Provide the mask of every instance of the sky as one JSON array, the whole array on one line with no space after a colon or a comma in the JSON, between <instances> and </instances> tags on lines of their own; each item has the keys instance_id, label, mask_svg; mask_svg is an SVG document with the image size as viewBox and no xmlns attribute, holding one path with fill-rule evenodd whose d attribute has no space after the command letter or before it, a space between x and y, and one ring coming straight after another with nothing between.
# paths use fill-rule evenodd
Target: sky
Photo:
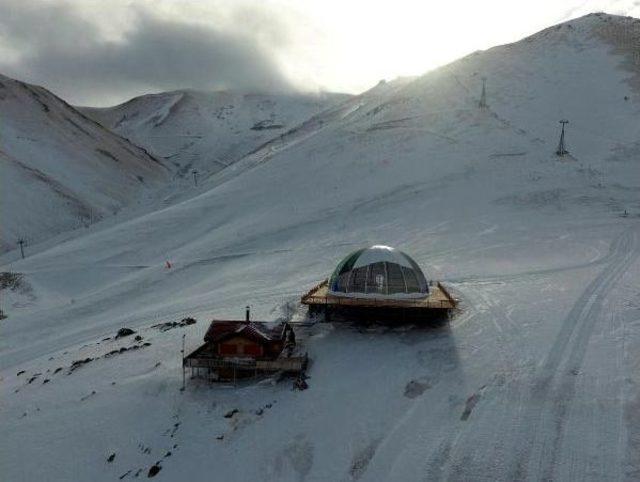
<instances>
[{"instance_id":1,"label":"sky","mask_svg":"<svg viewBox=\"0 0 640 482\"><path fill-rule=\"evenodd\" d=\"M383 79L419 75L474 51L518 40L554 24L596 11L640 17L640 0L493 0L422 1L292 0L0 0L0 74L44 86L72 104L98 106L114 105L141 94L185 88L204 90L229 89L256 92L325 91L360 93Z\"/></svg>"}]
</instances>

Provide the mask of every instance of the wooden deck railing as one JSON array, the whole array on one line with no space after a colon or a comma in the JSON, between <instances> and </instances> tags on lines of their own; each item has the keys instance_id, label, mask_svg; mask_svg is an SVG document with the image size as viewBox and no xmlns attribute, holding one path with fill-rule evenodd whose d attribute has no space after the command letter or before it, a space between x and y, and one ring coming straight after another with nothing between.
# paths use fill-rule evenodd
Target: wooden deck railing
<instances>
[{"instance_id":1,"label":"wooden deck railing","mask_svg":"<svg viewBox=\"0 0 640 482\"><path fill-rule=\"evenodd\" d=\"M315 286L310 290L301 298L301 303L309 305L329 305L383 307L414 308L449 309L456 307L457 302L440 282L437 283L437 287L443 294L446 299L428 299L430 298L416 300L408 299L386 299L362 297L357 297L318 295L316 293L326 285L328 284L328 280L324 280Z\"/></svg>"},{"instance_id":2,"label":"wooden deck railing","mask_svg":"<svg viewBox=\"0 0 640 482\"><path fill-rule=\"evenodd\" d=\"M307 299L312 298L314 298L314 293L318 291L321 287L325 285L325 284L328 285L328 279L326 279L317 284L312 288L305 294L301 297L302 303L305 303Z\"/></svg>"},{"instance_id":3,"label":"wooden deck railing","mask_svg":"<svg viewBox=\"0 0 640 482\"><path fill-rule=\"evenodd\" d=\"M440 282L437 282L437 285L450 302L453 306L453 307L457 306L457 302L458 302Z\"/></svg>"},{"instance_id":4,"label":"wooden deck railing","mask_svg":"<svg viewBox=\"0 0 640 482\"><path fill-rule=\"evenodd\" d=\"M183 359L183 364L185 367L198 368L223 368L252 370L271 371L291 371L295 372L303 370L306 366L308 362L308 355L296 357L283 357L272 360L240 359L242 358L231 359L227 359L215 357L193 356L193 354Z\"/></svg>"}]
</instances>

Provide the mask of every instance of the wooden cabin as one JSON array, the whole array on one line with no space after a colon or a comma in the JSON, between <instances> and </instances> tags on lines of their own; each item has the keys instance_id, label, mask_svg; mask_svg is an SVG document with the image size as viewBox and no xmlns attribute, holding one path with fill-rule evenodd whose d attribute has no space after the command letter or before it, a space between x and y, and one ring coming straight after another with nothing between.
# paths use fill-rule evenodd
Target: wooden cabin
<instances>
[{"instance_id":1,"label":"wooden cabin","mask_svg":"<svg viewBox=\"0 0 640 482\"><path fill-rule=\"evenodd\" d=\"M232 380L256 375L262 372L275 372L279 371L299 373L306 367L307 356L293 356L295 345L295 332L289 323L270 324L265 322L226 320L212 320L204 338L204 344L183 359L183 366L191 369L193 375L198 375L217 380Z\"/></svg>"},{"instance_id":2,"label":"wooden cabin","mask_svg":"<svg viewBox=\"0 0 640 482\"><path fill-rule=\"evenodd\" d=\"M213 320L204 337L206 351L215 356L224 357L236 357L258 359L273 359L278 357L283 350L287 335L287 330L291 329L288 324L281 324L271 328L265 323L257 322L229 321Z\"/></svg>"}]
</instances>

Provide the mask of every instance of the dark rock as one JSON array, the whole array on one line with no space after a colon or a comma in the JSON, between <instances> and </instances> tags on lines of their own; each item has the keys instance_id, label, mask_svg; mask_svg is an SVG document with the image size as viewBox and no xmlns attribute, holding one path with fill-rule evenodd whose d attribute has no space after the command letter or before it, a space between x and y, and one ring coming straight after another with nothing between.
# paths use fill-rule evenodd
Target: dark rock
<instances>
[{"instance_id":1,"label":"dark rock","mask_svg":"<svg viewBox=\"0 0 640 482\"><path fill-rule=\"evenodd\" d=\"M151 466L149 470L147 475L149 479L150 478L154 477L160 472L161 468L162 467L156 464L152 466Z\"/></svg>"},{"instance_id":2,"label":"dark rock","mask_svg":"<svg viewBox=\"0 0 640 482\"><path fill-rule=\"evenodd\" d=\"M117 454L113 453L107 458L107 462L111 463L112 462L114 461L116 455Z\"/></svg>"},{"instance_id":3,"label":"dark rock","mask_svg":"<svg viewBox=\"0 0 640 482\"><path fill-rule=\"evenodd\" d=\"M120 480L124 479L127 476L133 471L131 470L130 470L126 472L119 477Z\"/></svg>"},{"instance_id":4,"label":"dark rock","mask_svg":"<svg viewBox=\"0 0 640 482\"><path fill-rule=\"evenodd\" d=\"M224 435L220 435L215 438L218 440L222 440L224 439Z\"/></svg>"},{"instance_id":5,"label":"dark rock","mask_svg":"<svg viewBox=\"0 0 640 482\"><path fill-rule=\"evenodd\" d=\"M170 330L178 326L179 326L178 322L173 321L175 322L167 322L154 325L151 326L152 328L156 328L163 332L166 331Z\"/></svg>"},{"instance_id":6,"label":"dark rock","mask_svg":"<svg viewBox=\"0 0 640 482\"><path fill-rule=\"evenodd\" d=\"M97 393L96 392L95 390L92 390L90 394L84 396L79 400L84 401L86 400Z\"/></svg>"},{"instance_id":7,"label":"dark rock","mask_svg":"<svg viewBox=\"0 0 640 482\"><path fill-rule=\"evenodd\" d=\"M45 384L51 381L49 380L51 379L44 379L43 382L43 384Z\"/></svg>"},{"instance_id":8,"label":"dark rock","mask_svg":"<svg viewBox=\"0 0 640 482\"><path fill-rule=\"evenodd\" d=\"M234 409L231 410L227 412L224 416L224 418L232 418L235 414L239 412L239 410L234 408Z\"/></svg>"},{"instance_id":9,"label":"dark rock","mask_svg":"<svg viewBox=\"0 0 640 482\"><path fill-rule=\"evenodd\" d=\"M174 328L188 326L186 325L191 325L196 323L195 318L187 317L178 322L175 321L156 324L151 326L152 328L156 328L163 332L170 330Z\"/></svg>"},{"instance_id":10,"label":"dark rock","mask_svg":"<svg viewBox=\"0 0 640 482\"><path fill-rule=\"evenodd\" d=\"M72 362L69 373L73 372L75 370L83 365L93 361L93 358L89 357L88 358L81 360L77 360Z\"/></svg>"},{"instance_id":11,"label":"dark rock","mask_svg":"<svg viewBox=\"0 0 640 482\"><path fill-rule=\"evenodd\" d=\"M284 128L284 124L280 124L274 123L272 119L267 119L255 123L250 129L256 131L274 129L280 129Z\"/></svg>"},{"instance_id":12,"label":"dark rock","mask_svg":"<svg viewBox=\"0 0 640 482\"><path fill-rule=\"evenodd\" d=\"M135 331L129 328L124 327L120 329L119 329L115 337L117 339L124 337L129 336L136 333Z\"/></svg>"},{"instance_id":13,"label":"dark rock","mask_svg":"<svg viewBox=\"0 0 640 482\"><path fill-rule=\"evenodd\" d=\"M308 385L306 381L305 381L303 377L297 377L294 383L294 389L296 389L302 391L307 389Z\"/></svg>"},{"instance_id":14,"label":"dark rock","mask_svg":"<svg viewBox=\"0 0 640 482\"><path fill-rule=\"evenodd\" d=\"M469 418L475 406L480 399L480 393L475 393L469 397L466 402L464 410L459 420L465 421Z\"/></svg>"},{"instance_id":15,"label":"dark rock","mask_svg":"<svg viewBox=\"0 0 640 482\"><path fill-rule=\"evenodd\" d=\"M29 379L27 383L30 384L38 378L41 374L42 373L36 373Z\"/></svg>"},{"instance_id":16,"label":"dark rock","mask_svg":"<svg viewBox=\"0 0 640 482\"><path fill-rule=\"evenodd\" d=\"M416 398L422 395L427 389L431 388L431 384L424 382L419 382L415 380L411 380L405 387L404 394L405 397L412 399Z\"/></svg>"},{"instance_id":17,"label":"dark rock","mask_svg":"<svg viewBox=\"0 0 640 482\"><path fill-rule=\"evenodd\" d=\"M141 335L136 335L134 339L136 341L142 341L142 339L143 339Z\"/></svg>"}]
</instances>

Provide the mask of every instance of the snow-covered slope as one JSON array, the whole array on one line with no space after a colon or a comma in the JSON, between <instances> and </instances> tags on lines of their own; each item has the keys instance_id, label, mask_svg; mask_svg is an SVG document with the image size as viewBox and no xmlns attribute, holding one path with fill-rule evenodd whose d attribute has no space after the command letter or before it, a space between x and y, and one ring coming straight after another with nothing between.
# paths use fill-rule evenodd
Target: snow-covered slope
<instances>
[{"instance_id":1,"label":"snow-covered slope","mask_svg":"<svg viewBox=\"0 0 640 482\"><path fill-rule=\"evenodd\" d=\"M160 157L166 158L176 169L178 177L191 176L192 170L197 169L201 174L217 172L271 139L276 138L313 115L349 97L343 94L249 94L226 91L216 92L202 92L187 90L140 96L120 105L109 108L80 108L85 114Z\"/></svg>"},{"instance_id":2,"label":"snow-covered slope","mask_svg":"<svg viewBox=\"0 0 640 482\"><path fill-rule=\"evenodd\" d=\"M513 44L478 53L409 82L384 84L321 113L203 182L201 195L5 265L2 269L24 273L23 290L5 291L0 357L5 397L0 412L5 435L0 443L0 463L10 480L130 480L158 463L162 480L306 480L635 480L640 472L638 453L640 386L640 216L640 97L636 81L639 71L630 48L640 36L639 20L592 14ZM299 330L299 337L312 359L308 391L294 392L288 384L246 383L236 389L189 382L181 393L180 342L186 332L188 350L198 345L210 317L240 316L249 303L256 318L303 317L298 296L329 273L339 259L353 248L375 243L393 244L414 256L430 278L443 279L462 300L462 311L445 326L417 329L366 329L342 325L317 325ZM162 331L152 325L189 315L200 320L195 326ZM559 159L555 154L561 118L569 119L566 142L571 155ZM138 329L143 341L105 339L123 325ZM478 108L482 76L487 76L488 109ZM222 416L234 407L240 411L230 419ZM73 361L90 359L73 371Z\"/></svg>"},{"instance_id":3,"label":"snow-covered slope","mask_svg":"<svg viewBox=\"0 0 640 482\"><path fill-rule=\"evenodd\" d=\"M30 244L41 241L58 233L86 225L112 214L169 178L169 170L159 161L142 150L97 124L43 88L16 81L0 75L0 142L1 216L0 251L15 248L18 238L24 238Z\"/></svg>"}]
</instances>

